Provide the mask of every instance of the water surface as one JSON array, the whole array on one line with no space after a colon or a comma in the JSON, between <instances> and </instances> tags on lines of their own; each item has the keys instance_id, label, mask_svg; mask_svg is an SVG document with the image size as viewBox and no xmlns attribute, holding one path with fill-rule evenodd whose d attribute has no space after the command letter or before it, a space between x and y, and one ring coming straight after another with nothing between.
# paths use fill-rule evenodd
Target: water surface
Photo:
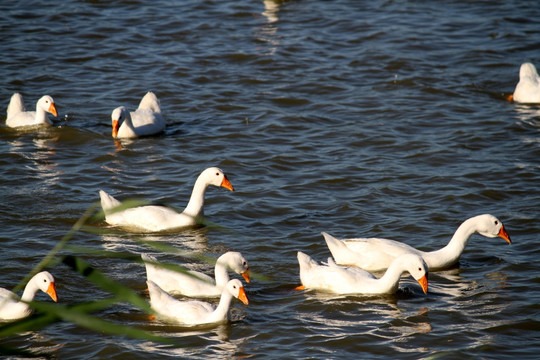
<instances>
[{"instance_id":1,"label":"water surface","mask_svg":"<svg viewBox=\"0 0 540 360\"><path fill-rule=\"evenodd\" d=\"M184 346L173 346L98 333L64 322L5 340L6 344L62 359L239 358L398 358L402 359L443 358L536 359L539 348L538 214L540 173L540 107L515 105L503 99L514 90L521 62L530 61L540 66L538 31L539 9L535 1L510 2L354 1L151 1L67 1L60 5L28 1L0 4L0 72L4 81L0 96L6 108L12 92L22 92L28 109L45 93L54 97L60 114L53 128L18 132L0 125L2 204L0 208L2 248L0 286L11 288L39 262L105 190L120 199L138 198L164 202L183 209L196 176L206 167L218 166L226 172L236 191L213 188L208 191L205 215L221 227L209 227L173 234L77 233L72 244L135 254L152 250L134 241L140 239L166 243L186 252L216 257L228 250L242 251L254 272L266 276L246 285L250 306L233 303L230 323L211 329L188 329L151 321L139 310L123 303L95 315L177 340ZM457 268L430 274L430 290L426 296L412 278L404 276L399 293L391 296L347 296L291 291L299 282L296 252L300 250L323 262L330 254L319 232L325 231L338 237L372 236L393 238L425 250L442 248L462 221L481 213L492 213L504 223L514 243L473 235ZM110 135L110 113L120 104L134 110L143 95L150 90L158 94L168 126L164 135L123 143L120 151ZM109 295L60 264L48 269L55 275L61 303L95 300ZM92 265L145 296L145 271L140 264L123 260L88 257ZM189 267L212 273L212 265L157 253L161 261L185 261ZM106 223L96 223L97 228L108 230ZM50 301L41 293L37 300Z\"/></svg>"}]
</instances>

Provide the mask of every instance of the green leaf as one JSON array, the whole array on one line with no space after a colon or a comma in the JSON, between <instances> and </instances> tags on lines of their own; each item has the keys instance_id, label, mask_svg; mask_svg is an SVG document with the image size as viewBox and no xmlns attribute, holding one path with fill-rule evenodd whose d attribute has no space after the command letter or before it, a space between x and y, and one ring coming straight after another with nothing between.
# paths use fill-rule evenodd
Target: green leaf
<instances>
[{"instance_id":1,"label":"green leaf","mask_svg":"<svg viewBox=\"0 0 540 360\"><path fill-rule=\"evenodd\" d=\"M92 267L83 260L77 257L70 255L66 255L62 261L63 263L87 278L95 284L114 295L115 295L118 301L123 301L128 302L148 313L152 313L150 306L146 301L129 288L122 285L106 276L98 270Z\"/></svg>"},{"instance_id":2,"label":"green leaf","mask_svg":"<svg viewBox=\"0 0 540 360\"><path fill-rule=\"evenodd\" d=\"M86 307L82 306L70 306L41 302L37 302L32 305L33 307L38 310L46 313L53 314L65 321L68 321L92 330L113 335L127 336L133 338L172 344L176 344L173 340L153 334L149 332L130 326L123 325L113 322L104 320L88 314L84 311L80 311Z\"/></svg>"}]
</instances>

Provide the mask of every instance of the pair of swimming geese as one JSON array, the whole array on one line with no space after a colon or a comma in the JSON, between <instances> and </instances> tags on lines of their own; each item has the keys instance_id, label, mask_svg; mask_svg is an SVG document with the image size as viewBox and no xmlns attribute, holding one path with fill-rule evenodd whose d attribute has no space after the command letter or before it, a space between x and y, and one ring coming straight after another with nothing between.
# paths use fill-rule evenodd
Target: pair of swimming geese
<instances>
[{"instance_id":1,"label":"pair of swimming geese","mask_svg":"<svg viewBox=\"0 0 540 360\"><path fill-rule=\"evenodd\" d=\"M121 106L114 109L111 114L112 124L112 137L116 139L121 139L134 138L159 134L165 130L166 122L161 112L160 103L156 95L152 92L148 92L142 99L137 109L130 113L125 106ZM56 117L58 116L56 105L52 97L48 95L41 97L36 104L36 111L26 111L24 104L22 95L18 93L14 93L11 98L7 110L6 126L14 128L29 126L52 125L52 121L48 118L47 113L49 113Z\"/></svg>"},{"instance_id":2,"label":"pair of swimming geese","mask_svg":"<svg viewBox=\"0 0 540 360\"><path fill-rule=\"evenodd\" d=\"M407 272L417 280L426 294L428 287L427 275L429 271L439 270L455 265L470 238L475 232L487 237L500 237L511 243L510 238L502 223L492 215L484 214L469 219L461 224L448 244L438 251L424 252L398 241L374 238L364 238L339 240L326 233L322 233L333 256L326 265L319 264L302 252L298 252L301 285L298 289L315 289L341 294L384 294L396 292L402 274ZM159 264L153 256L142 254L146 268L151 307L160 317L172 322L190 326L223 322L227 320L228 310L233 297L237 298L245 304L249 302L241 281L237 279L229 279L228 268L241 275L250 283L248 262L239 252L227 252L216 261L214 279L202 273L191 271L187 274L171 270ZM118 210L122 203L100 190L101 202L107 224L150 232L175 229L196 225L203 214L205 192L210 185L221 187L234 191L232 184L222 170L215 166L203 171L196 180L189 202L184 211L179 212L164 206L150 205ZM12 292L0 288L0 319L10 320L27 316L31 311L27 303L32 300L39 289L48 294L57 302L53 276L47 272L41 272L33 277L27 285L20 300ZM170 294L180 294L191 297L220 297L219 305L215 307L206 302L196 300L180 301ZM377 278L369 272L387 270L382 277Z\"/></svg>"}]
</instances>

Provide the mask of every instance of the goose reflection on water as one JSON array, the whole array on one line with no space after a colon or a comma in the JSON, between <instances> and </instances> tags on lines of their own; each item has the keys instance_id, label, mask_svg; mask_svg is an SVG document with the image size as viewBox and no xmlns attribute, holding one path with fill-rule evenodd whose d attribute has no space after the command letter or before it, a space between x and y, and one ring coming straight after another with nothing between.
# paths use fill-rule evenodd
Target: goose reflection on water
<instances>
[{"instance_id":1,"label":"goose reflection on water","mask_svg":"<svg viewBox=\"0 0 540 360\"><path fill-rule=\"evenodd\" d=\"M57 184L63 172L58 169L58 164L51 159L56 153L55 145L59 137L53 130L47 129L42 129L37 135L32 131L31 136L37 136L33 138L30 145L25 136L19 136L25 134L26 132L17 131L18 137L8 142L10 147L10 153L30 161L32 165L26 165L34 170L34 176L42 181L47 186L52 186Z\"/></svg>"},{"instance_id":2,"label":"goose reflection on water","mask_svg":"<svg viewBox=\"0 0 540 360\"><path fill-rule=\"evenodd\" d=\"M516 104L515 107L516 117L522 122L526 124L540 129L540 107L536 106Z\"/></svg>"},{"instance_id":3,"label":"goose reflection on water","mask_svg":"<svg viewBox=\"0 0 540 360\"><path fill-rule=\"evenodd\" d=\"M267 44L267 46L258 48L263 52L264 55L274 55L278 48L280 44L279 38L277 34L278 28L276 24L279 20L278 13L282 4L282 1L276 0L264 0L264 10L261 14L266 18L266 23L260 27L259 31L256 32L257 39L264 44Z\"/></svg>"},{"instance_id":4,"label":"goose reflection on water","mask_svg":"<svg viewBox=\"0 0 540 360\"><path fill-rule=\"evenodd\" d=\"M121 232L116 232L112 231L106 234L101 234L102 245L105 250L114 251L130 251L138 254L142 251L148 251L148 247L142 245L141 243L147 242L151 243L153 242L166 244L168 246L172 246L179 249L178 251L195 252L201 253L209 251L208 239L203 232L194 230L195 231L187 231L180 234L146 234L142 233L135 236L135 242L133 234L128 234Z\"/></svg>"}]
</instances>

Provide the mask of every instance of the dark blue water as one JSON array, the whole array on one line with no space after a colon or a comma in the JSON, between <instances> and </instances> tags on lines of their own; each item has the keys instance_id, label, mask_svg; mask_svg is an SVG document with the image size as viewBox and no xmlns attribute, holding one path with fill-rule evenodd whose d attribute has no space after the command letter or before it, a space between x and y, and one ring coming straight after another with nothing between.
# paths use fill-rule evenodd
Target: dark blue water
<instances>
[{"instance_id":1,"label":"dark blue water","mask_svg":"<svg viewBox=\"0 0 540 360\"><path fill-rule=\"evenodd\" d=\"M540 67L539 8L535 1L508 2L358 1L145 1L1 2L0 7L0 70L4 108L15 91L23 94L28 109L45 93L54 97L59 113L53 128L20 132L0 125L1 171L0 241L2 246L0 286L12 288L41 260L95 201L101 188L122 199L137 197L185 207L195 178L205 167L218 166L225 171L237 191L210 188L204 214L218 226L165 235L139 235L111 231L103 221L92 225L105 233L78 232L69 243L94 249L135 254L154 251L136 241L141 239L171 245L179 250L216 257L228 250L241 251L259 277L246 286L249 307L233 301L230 323L211 329L191 330L148 320L140 310L124 303L93 314L100 318L146 330L178 341L182 347L109 335L63 321L1 342L58 359L241 358L395 358L404 359L435 358L536 359L540 350L539 236L540 170L540 106L520 106L503 100L517 84L520 64L528 60ZM398 295L367 297L290 291L299 284L296 252L300 250L323 262L330 254L319 232L326 231L338 237L373 236L392 238L429 251L444 246L462 221L481 213L492 213L504 223L514 243L473 235L457 268L430 274L430 292L425 296L412 278L403 277ZM120 151L111 137L110 114L120 104L133 110L150 89L159 96L168 127L164 135L123 143ZM61 304L98 300L109 295L60 263L47 269L55 275ZM146 297L144 266L131 261L88 255L87 262ZM185 263L188 267L212 273L212 265L158 252L160 260ZM36 299L50 302L43 293Z\"/></svg>"}]
</instances>

